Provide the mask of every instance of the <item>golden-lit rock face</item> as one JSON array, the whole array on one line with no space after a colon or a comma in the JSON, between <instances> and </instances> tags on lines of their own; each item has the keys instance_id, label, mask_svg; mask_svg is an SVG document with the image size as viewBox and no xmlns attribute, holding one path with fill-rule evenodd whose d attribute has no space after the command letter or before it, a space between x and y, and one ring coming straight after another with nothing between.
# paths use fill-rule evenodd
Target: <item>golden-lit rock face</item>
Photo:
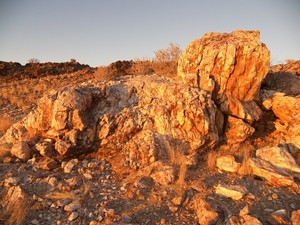
<instances>
[{"instance_id":1,"label":"golden-lit rock face","mask_svg":"<svg viewBox=\"0 0 300 225\"><path fill-rule=\"evenodd\" d=\"M169 158L174 154L174 149L180 149L184 153L193 153L202 148L215 146L219 139L218 130L216 124L216 106L207 92L160 76L127 76L118 81L103 82L99 81L86 82L81 85L68 86L53 92L39 100L37 108L31 112L21 121L11 127L3 137L8 142L17 143L21 141L28 141L37 135L52 139L57 154L49 153L63 157L91 148L108 149L112 152L122 152L125 161L130 167L137 168L145 166L158 160ZM42 155L47 155L46 148L43 148Z\"/></svg>"},{"instance_id":2,"label":"golden-lit rock face","mask_svg":"<svg viewBox=\"0 0 300 225\"><path fill-rule=\"evenodd\" d=\"M253 100L257 98L261 83L268 71L270 59L270 52L264 43L260 42L260 35L259 31L246 31L238 30L231 33L215 33L211 32L206 34L200 39L194 40L187 46L178 63L178 75L184 82L208 91L212 93L212 98L224 113L249 121L258 120L261 115L261 110Z\"/></svg>"}]
</instances>

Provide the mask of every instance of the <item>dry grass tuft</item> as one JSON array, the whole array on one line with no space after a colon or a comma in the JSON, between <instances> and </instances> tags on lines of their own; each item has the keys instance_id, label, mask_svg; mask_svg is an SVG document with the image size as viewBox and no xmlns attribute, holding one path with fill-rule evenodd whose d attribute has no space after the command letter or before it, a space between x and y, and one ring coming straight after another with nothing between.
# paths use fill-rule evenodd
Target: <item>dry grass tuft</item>
<instances>
[{"instance_id":1,"label":"dry grass tuft","mask_svg":"<svg viewBox=\"0 0 300 225\"><path fill-rule=\"evenodd\" d=\"M53 192L45 195L46 198L54 200L58 200L62 199L67 198L75 200L80 200L80 197L70 192L60 192L56 191L58 192Z\"/></svg>"},{"instance_id":2,"label":"dry grass tuft","mask_svg":"<svg viewBox=\"0 0 300 225\"><path fill-rule=\"evenodd\" d=\"M183 150L177 146L176 147L176 148L170 146L170 147L168 150L168 152L170 159L171 164L179 168L177 184L182 185L186 184L185 183L185 179L187 170L186 160L186 157Z\"/></svg>"},{"instance_id":3,"label":"dry grass tuft","mask_svg":"<svg viewBox=\"0 0 300 225\"><path fill-rule=\"evenodd\" d=\"M249 147L249 149L246 145L242 145L240 148L241 153L242 151L243 157L243 158L241 166L238 172L241 175L251 175L252 173L252 169L249 164L249 159L253 157L253 149Z\"/></svg>"},{"instance_id":4,"label":"dry grass tuft","mask_svg":"<svg viewBox=\"0 0 300 225\"><path fill-rule=\"evenodd\" d=\"M218 152L214 150L211 150L207 152L207 164L208 168L213 169L216 167L216 162L217 158L221 155L220 152Z\"/></svg>"},{"instance_id":5,"label":"dry grass tuft","mask_svg":"<svg viewBox=\"0 0 300 225\"><path fill-rule=\"evenodd\" d=\"M9 206L7 210L7 214L10 215L6 223L6 224L11 225L16 225L14 224L20 225L18 224L23 224L23 221L27 215L29 211L30 207L30 201L27 199L19 198L18 201L16 201L11 204L9 204Z\"/></svg>"}]
</instances>

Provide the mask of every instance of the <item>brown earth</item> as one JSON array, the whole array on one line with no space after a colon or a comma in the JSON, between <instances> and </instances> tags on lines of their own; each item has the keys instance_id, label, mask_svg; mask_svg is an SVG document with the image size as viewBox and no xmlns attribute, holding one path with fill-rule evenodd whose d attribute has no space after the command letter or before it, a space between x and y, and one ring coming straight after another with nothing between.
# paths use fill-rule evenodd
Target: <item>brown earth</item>
<instances>
[{"instance_id":1,"label":"brown earth","mask_svg":"<svg viewBox=\"0 0 300 225\"><path fill-rule=\"evenodd\" d=\"M129 174L124 171L118 171L118 159L110 159L110 156L99 153L78 156L74 159L69 158L57 161L52 170L42 169L38 165L46 165L41 156L23 163L13 158L14 163L0 163L0 224L198 224L197 207L195 201L195 196L201 195L219 215L218 224L224 224L233 216L238 216L241 210L248 204L250 215L260 220L262 224L291 224L291 216L293 211L300 209L299 177L295 179L296 186L277 187L245 170L244 174L223 172L215 167L215 159L221 155L233 155L238 163L242 164L246 154L251 155L255 149L267 146L279 146L285 134L275 129L274 123L277 118L271 110L264 110L262 118L251 125L256 129L254 133L243 142L229 145L224 142L210 151L199 154L199 164L195 167L188 168L182 181L167 185L158 185L148 178L146 170L142 170L135 174ZM42 77L38 70L29 74L38 74L32 77L16 75L14 71L8 76L0 76L1 103L0 115L5 115L13 122L20 121L30 110L35 108L37 99L50 92L52 88L57 88L72 84L77 84L94 78L93 70L87 67L83 69L69 73L67 68L62 74L53 74ZM249 193L239 200L219 196L215 192L215 188L218 184L227 185L242 185L247 187ZM271 214L279 210L286 212L279 219ZM298 75L300 67L296 68L293 63L293 71L286 71ZM270 72L278 72L278 66L270 67ZM65 171L65 163L72 165L70 171ZM300 154L295 154L296 163L300 164ZM287 65L282 65L279 72L285 72L284 68L291 68ZM11 67L20 67L17 63ZM0 148L10 148L2 145ZM3 122L0 129L4 129ZM4 130L0 132L3 136Z\"/></svg>"}]
</instances>

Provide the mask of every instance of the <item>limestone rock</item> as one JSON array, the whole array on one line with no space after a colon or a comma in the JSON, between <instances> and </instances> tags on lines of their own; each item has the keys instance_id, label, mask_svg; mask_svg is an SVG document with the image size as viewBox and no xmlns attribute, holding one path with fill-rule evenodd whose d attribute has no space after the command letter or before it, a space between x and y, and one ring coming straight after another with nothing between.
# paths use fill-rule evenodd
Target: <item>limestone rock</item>
<instances>
[{"instance_id":1,"label":"limestone rock","mask_svg":"<svg viewBox=\"0 0 300 225\"><path fill-rule=\"evenodd\" d=\"M228 172L237 172L241 165L235 161L235 160L234 156L230 155L225 155L227 156L221 156L216 159L216 166L221 170Z\"/></svg>"},{"instance_id":2,"label":"limestone rock","mask_svg":"<svg viewBox=\"0 0 300 225\"><path fill-rule=\"evenodd\" d=\"M58 154L57 153L54 148L52 141L48 139L49 140L46 140L39 142L35 145L36 150L38 150L42 156L53 157L54 157Z\"/></svg>"},{"instance_id":3,"label":"limestone rock","mask_svg":"<svg viewBox=\"0 0 300 225\"><path fill-rule=\"evenodd\" d=\"M124 76L118 80L106 82L93 80L79 85L71 85L51 92L39 100L37 108L28 114L22 121L13 125L3 137L4 141L15 143L28 140L32 140L43 156L65 158L98 149L98 154L109 154L113 156L118 155L120 165L135 169L139 169L159 160L166 160L170 162L170 158L176 149L181 149L185 155L189 154L193 155L206 147L214 147L219 141L218 128L216 124L216 112L217 108L210 95L206 92L164 77L154 76ZM36 135L44 138L53 140L54 152L59 154L51 156L49 148L33 141Z\"/></svg>"},{"instance_id":4,"label":"limestone rock","mask_svg":"<svg viewBox=\"0 0 300 225\"><path fill-rule=\"evenodd\" d=\"M210 206L208 202L207 203L201 194L197 194L192 198L193 208L198 218L198 223L202 225L202 224L205 225L213 224L218 221L219 217L219 214Z\"/></svg>"},{"instance_id":5,"label":"limestone rock","mask_svg":"<svg viewBox=\"0 0 300 225\"><path fill-rule=\"evenodd\" d=\"M245 186L237 185L223 185L219 184L216 188L216 194L221 195L223 196L232 198L234 200L238 200L242 198L243 198L244 195L248 193L248 191Z\"/></svg>"},{"instance_id":6,"label":"limestone rock","mask_svg":"<svg viewBox=\"0 0 300 225\"><path fill-rule=\"evenodd\" d=\"M228 117L227 129L225 134L227 139L227 143L231 144L243 142L246 138L250 136L254 133L255 129L248 124L242 120L231 116Z\"/></svg>"},{"instance_id":7,"label":"limestone rock","mask_svg":"<svg viewBox=\"0 0 300 225\"><path fill-rule=\"evenodd\" d=\"M295 161L286 148L282 147L263 147L265 148L257 149L256 152L256 156L259 157L264 160L270 162L273 166L295 172L300 173L300 168Z\"/></svg>"},{"instance_id":8,"label":"limestone rock","mask_svg":"<svg viewBox=\"0 0 300 225\"><path fill-rule=\"evenodd\" d=\"M29 160L31 156L31 150L27 143L25 142L20 142L18 143L13 145L12 149L11 150L11 154L17 157L23 161L25 162Z\"/></svg>"},{"instance_id":9,"label":"limestone rock","mask_svg":"<svg viewBox=\"0 0 300 225\"><path fill-rule=\"evenodd\" d=\"M187 46L178 63L178 75L185 82L193 86L199 87L212 93L212 98L224 113L249 121L258 120L262 113L260 109L254 101L257 98L261 83L267 74L270 60L270 52L264 44L260 42L260 36L259 31L246 31L238 30L231 33L215 33L211 32L203 35L201 39L194 40Z\"/></svg>"},{"instance_id":10,"label":"limestone rock","mask_svg":"<svg viewBox=\"0 0 300 225\"><path fill-rule=\"evenodd\" d=\"M276 168L273 166L268 162L262 159L256 158L251 158L250 160L249 158L249 163L252 169L254 174L267 180L272 184L276 186L290 186L294 184L294 180L292 176L282 169Z\"/></svg>"},{"instance_id":11,"label":"limestone rock","mask_svg":"<svg viewBox=\"0 0 300 225\"><path fill-rule=\"evenodd\" d=\"M175 169L171 166L163 166L162 168L152 174L151 173L151 178L157 183L163 186L173 183L175 180Z\"/></svg>"}]
</instances>

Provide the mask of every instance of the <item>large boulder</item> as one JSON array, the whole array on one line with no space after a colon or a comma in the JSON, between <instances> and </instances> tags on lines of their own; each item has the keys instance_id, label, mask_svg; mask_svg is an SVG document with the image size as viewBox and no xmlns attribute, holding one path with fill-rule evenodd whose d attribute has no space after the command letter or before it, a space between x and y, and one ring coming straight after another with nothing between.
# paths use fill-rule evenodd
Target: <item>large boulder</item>
<instances>
[{"instance_id":1,"label":"large boulder","mask_svg":"<svg viewBox=\"0 0 300 225\"><path fill-rule=\"evenodd\" d=\"M98 156L111 157L119 154L120 158L119 163L137 169L159 160L169 160L176 150L180 150L185 154L193 154L207 147L212 147L216 145L219 139L215 118L216 114L216 106L207 92L158 76L125 76L116 81L110 81L106 83L101 81L90 81L80 85L68 86L50 93L39 100L37 108L31 112L21 121L11 127L3 137L6 142L17 143L24 141L34 142L37 150L43 155L50 155L54 157L68 157L73 154L85 153L89 150L97 151ZM51 144L49 148L40 146L45 140Z\"/></svg>"},{"instance_id":2,"label":"large boulder","mask_svg":"<svg viewBox=\"0 0 300 225\"><path fill-rule=\"evenodd\" d=\"M248 31L238 30L231 33L215 33L211 32L206 34L200 39L194 40L187 46L178 63L178 75L184 82L208 91L212 93L212 98L219 107L223 113L251 122L259 119L262 113L261 109L257 105L255 100L258 100L258 96L261 83L267 74L270 60L270 52L264 43L260 42L260 35L259 31Z\"/></svg>"}]
</instances>

